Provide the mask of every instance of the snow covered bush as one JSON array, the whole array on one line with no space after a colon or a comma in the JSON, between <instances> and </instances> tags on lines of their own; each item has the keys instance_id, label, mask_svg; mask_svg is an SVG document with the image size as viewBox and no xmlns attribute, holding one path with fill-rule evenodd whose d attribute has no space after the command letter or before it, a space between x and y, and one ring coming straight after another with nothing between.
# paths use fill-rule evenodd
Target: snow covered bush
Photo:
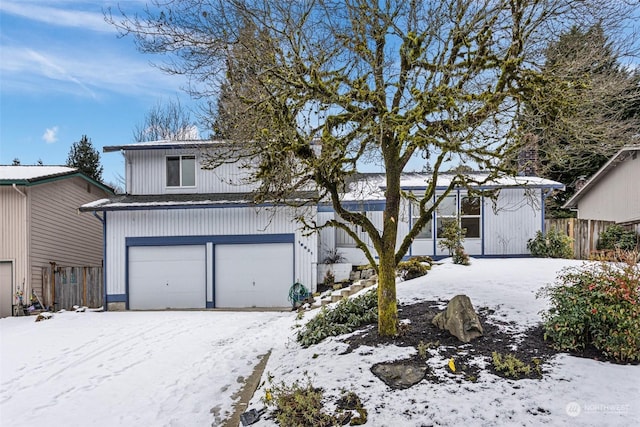
<instances>
[{"instance_id":1,"label":"snow covered bush","mask_svg":"<svg viewBox=\"0 0 640 427\"><path fill-rule=\"evenodd\" d=\"M412 258L408 260L398 263L397 270L398 273L403 280L409 280L426 275L430 269L432 265L421 262L418 259Z\"/></svg>"},{"instance_id":2,"label":"snow covered bush","mask_svg":"<svg viewBox=\"0 0 640 427\"><path fill-rule=\"evenodd\" d=\"M572 240L567 236L558 232L554 228L545 233L544 234L540 231L537 231L535 237L527 241L527 248L534 257L549 258L573 258Z\"/></svg>"},{"instance_id":3,"label":"snow covered bush","mask_svg":"<svg viewBox=\"0 0 640 427\"><path fill-rule=\"evenodd\" d=\"M634 263L608 263L602 262L566 269L558 276L556 283L542 289L539 296L549 296L551 308L543 314L545 339L550 339L558 350L581 351L592 345L606 356L621 362L640 361L640 267Z\"/></svg>"}]
</instances>

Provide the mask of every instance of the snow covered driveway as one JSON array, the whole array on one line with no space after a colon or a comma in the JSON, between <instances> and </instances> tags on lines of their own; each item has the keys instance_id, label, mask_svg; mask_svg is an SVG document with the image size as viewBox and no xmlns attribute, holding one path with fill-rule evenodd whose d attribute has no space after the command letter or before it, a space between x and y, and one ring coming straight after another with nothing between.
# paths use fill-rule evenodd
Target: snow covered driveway
<instances>
[{"instance_id":1,"label":"snow covered driveway","mask_svg":"<svg viewBox=\"0 0 640 427\"><path fill-rule=\"evenodd\" d=\"M250 375L260 356L276 345L282 346L290 335L295 314L271 312L187 312L68 312L55 314L52 319L35 323L35 316L0 319L0 425L21 426L42 424L72 426L197 426L218 425L231 414L232 395L242 388L243 379Z\"/></svg>"}]
</instances>

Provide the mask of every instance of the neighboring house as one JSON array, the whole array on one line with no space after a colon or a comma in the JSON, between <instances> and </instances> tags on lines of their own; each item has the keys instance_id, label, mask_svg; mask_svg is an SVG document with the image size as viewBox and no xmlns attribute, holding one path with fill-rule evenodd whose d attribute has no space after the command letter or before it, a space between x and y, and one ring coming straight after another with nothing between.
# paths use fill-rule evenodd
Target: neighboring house
<instances>
[{"instance_id":1,"label":"neighboring house","mask_svg":"<svg viewBox=\"0 0 640 427\"><path fill-rule=\"evenodd\" d=\"M252 193L257 184L248 182L246 169L236 164L225 164L213 170L203 170L204 152L213 156L222 143L213 141L157 141L106 147L105 152L121 152L125 159L126 195L87 204L80 210L99 212L105 228L105 254L106 300L108 309L220 308L235 307L284 307L289 305L288 292L293 282L299 282L312 292L317 289L317 265L332 248L342 252L354 265L367 263L361 253L341 230L327 229L314 234L305 233L296 219L301 215L321 223L334 217L334 213L327 204L306 206L303 211L283 204L254 204ZM495 202L487 197L466 197L466 193L456 189L444 202L434 220L415 241L409 255L443 255L434 237L442 220L459 217L467 232L465 246L470 254L480 256L519 256L527 254L526 241L543 228L544 199L552 190L564 188L561 184L540 178L519 177L483 186L482 190L493 191L496 196ZM344 196L348 206L366 213L380 227L384 202L384 175L370 173L359 178ZM429 175L409 174L403 180L403 189L423 193ZM405 233L412 222L412 206L405 204L400 222L400 233ZM308 200L309 193L301 193L294 198L297 203Z\"/></svg>"},{"instance_id":2,"label":"neighboring house","mask_svg":"<svg viewBox=\"0 0 640 427\"><path fill-rule=\"evenodd\" d=\"M60 265L83 266L100 266L102 262L102 227L92 216L79 214L78 207L94 200L114 195L110 188L84 175L74 168L59 166L0 166L0 318L13 314L12 305L16 302L15 295L21 291L27 303L33 289L39 297L43 297L42 268L49 267L51 261Z\"/></svg>"},{"instance_id":3,"label":"neighboring house","mask_svg":"<svg viewBox=\"0 0 640 427\"><path fill-rule=\"evenodd\" d=\"M640 146L629 146L621 149L601 168L565 203L564 208L576 209L578 219L613 221L625 225L640 225Z\"/></svg>"},{"instance_id":4,"label":"neighboring house","mask_svg":"<svg viewBox=\"0 0 640 427\"><path fill-rule=\"evenodd\" d=\"M436 209L431 220L417 236L410 247L407 256L427 255L438 258L449 254L438 245L440 232L447 221L458 220L461 227L467 229L464 244L465 251L471 256L484 257L528 256L527 241L535 236L536 231L544 231L544 205L546 197L554 190L563 190L564 186L557 182L541 178L521 176L486 182L486 176L474 174L475 180L483 183L472 187L478 194L469 195L465 188L456 188L449 193ZM381 230L383 221L385 178L384 174L362 174L350 187L344 198L344 204L351 210L365 212L372 222ZM368 263L362 252L356 248L354 240L344 231L327 229L320 232L320 238L322 251L320 261L332 250L336 249L349 262L357 265ZM417 204L403 200L398 225L398 246L412 226L417 215ZM401 180L402 191L420 196L424 195L430 174L406 173ZM453 176L441 175L438 179L434 201L447 189ZM332 207L320 205L317 219L323 223L335 217ZM371 243L365 232L355 229L361 239L372 249Z\"/></svg>"}]
</instances>

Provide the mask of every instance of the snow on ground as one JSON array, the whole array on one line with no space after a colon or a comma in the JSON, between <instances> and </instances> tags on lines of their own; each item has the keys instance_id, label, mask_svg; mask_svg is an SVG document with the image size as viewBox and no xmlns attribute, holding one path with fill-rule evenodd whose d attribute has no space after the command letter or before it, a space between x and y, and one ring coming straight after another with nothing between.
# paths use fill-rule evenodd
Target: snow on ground
<instances>
[{"instance_id":1,"label":"snow on ground","mask_svg":"<svg viewBox=\"0 0 640 427\"><path fill-rule=\"evenodd\" d=\"M624 426L640 425L640 366L623 366L559 355L552 359L543 380L510 381L483 372L475 383L465 381L458 383L443 368L447 361L430 358L430 366L442 374L443 383L435 384L426 381L406 390L391 390L370 372L372 364L407 357L417 350L393 346L373 348L362 347L350 354L340 355L347 346L333 338L304 350L293 341L295 317L293 313L260 312L176 311L168 312L57 313L51 320L34 323L35 316L0 319L0 426L54 425L59 426L218 426L231 412L234 396L263 353L273 350L262 379L271 374L275 383L312 380L313 385L323 387L326 397L339 396L342 388L358 393L369 412L368 426L466 425L471 426L513 425L569 425ZM523 329L540 321L539 312L547 303L534 297L538 288L553 281L561 267L581 264L577 261L526 259L477 259L468 267L453 265L449 260L435 267L427 276L398 284L399 302L440 299L448 300L460 292L470 296L475 307L487 306L496 310L494 318L504 321L514 321ZM255 394L250 407L260 408L267 381ZM255 426L272 426L274 421L262 419Z\"/></svg>"},{"instance_id":2,"label":"snow on ground","mask_svg":"<svg viewBox=\"0 0 640 427\"><path fill-rule=\"evenodd\" d=\"M507 380L483 371L475 383L466 381L456 382L453 375L445 370L447 360L429 359L429 364L443 381L439 384L424 381L406 390L392 390L373 375L369 369L375 363L406 358L416 353L416 349L392 346L372 348L362 347L350 354L341 354L347 346L333 338L305 350L294 344L274 351L264 372L274 377L272 382L290 384L297 379L304 385L309 378L314 386L323 388L326 397L339 397L343 388L358 394L369 413L367 426L421 426L436 425L449 426L542 425L633 426L640 425L640 366L624 366L578 358L562 354L554 357L545 369L548 373L540 380ZM397 285L400 303L438 299L448 300L461 292L469 295L475 307L486 306L497 310L493 317L503 321L515 321L522 330L540 321L539 311L546 307L546 302L534 296L540 287L552 282L563 267L581 265L579 261L539 259L475 259L469 267L455 265L449 260L437 266L426 276ZM262 406L259 400L265 393L268 381L256 393L249 407L258 408ZM272 426L274 421L262 419L256 426Z\"/></svg>"},{"instance_id":3,"label":"snow on ground","mask_svg":"<svg viewBox=\"0 0 640 427\"><path fill-rule=\"evenodd\" d=\"M73 312L57 313L49 320L34 322L35 316L0 319L0 426L50 425L55 426L205 426L218 425L231 414L234 394L244 385L241 377L248 377L259 360L259 356L288 339L292 313L258 312L171 311L167 312Z\"/></svg>"}]
</instances>

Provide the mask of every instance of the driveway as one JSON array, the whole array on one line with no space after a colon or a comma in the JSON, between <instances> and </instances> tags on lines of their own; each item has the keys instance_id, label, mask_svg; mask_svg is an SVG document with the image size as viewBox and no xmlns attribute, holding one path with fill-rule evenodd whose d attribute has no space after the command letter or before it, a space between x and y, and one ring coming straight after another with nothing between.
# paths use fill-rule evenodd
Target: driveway
<instances>
[{"instance_id":1,"label":"driveway","mask_svg":"<svg viewBox=\"0 0 640 427\"><path fill-rule=\"evenodd\" d=\"M35 316L0 319L0 425L24 426L36 423L70 426L203 426L220 424L231 414L234 394L240 390L246 377L250 375L260 356L276 345L283 345L292 334L293 313L265 312L170 311L166 312L67 312L55 314L51 320L35 322Z\"/></svg>"}]
</instances>

